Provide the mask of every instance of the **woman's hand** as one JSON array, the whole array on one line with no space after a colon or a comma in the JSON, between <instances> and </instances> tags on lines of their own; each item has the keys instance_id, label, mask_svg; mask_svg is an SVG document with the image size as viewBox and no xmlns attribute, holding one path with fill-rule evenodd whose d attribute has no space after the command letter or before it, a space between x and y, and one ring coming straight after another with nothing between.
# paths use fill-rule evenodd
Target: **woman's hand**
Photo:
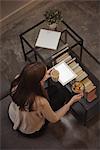
<instances>
[{"instance_id":1,"label":"woman's hand","mask_svg":"<svg viewBox=\"0 0 100 150\"><path fill-rule=\"evenodd\" d=\"M48 78L52 77L50 75L50 73L53 69L54 68L50 68L49 71L48 69L45 75L43 81L45 82Z\"/></svg>"},{"instance_id":2,"label":"woman's hand","mask_svg":"<svg viewBox=\"0 0 100 150\"><path fill-rule=\"evenodd\" d=\"M71 100L73 101L73 103L78 101L83 97L83 93L79 93L81 94L78 94L74 96L73 96Z\"/></svg>"},{"instance_id":3,"label":"woman's hand","mask_svg":"<svg viewBox=\"0 0 100 150\"><path fill-rule=\"evenodd\" d=\"M50 73L53 69L54 68L50 68L49 71L48 69L44 77L41 81L41 85L44 86L44 82L49 78L51 77L50 74Z\"/></svg>"},{"instance_id":4,"label":"woman's hand","mask_svg":"<svg viewBox=\"0 0 100 150\"><path fill-rule=\"evenodd\" d=\"M69 110L71 106L72 105L74 105L72 104L78 101L83 97L83 93L79 93L81 94L78 94L72 97L70 101L67 103L64 104L67 106L67 110Z\"/></svg>"}]
</instances>

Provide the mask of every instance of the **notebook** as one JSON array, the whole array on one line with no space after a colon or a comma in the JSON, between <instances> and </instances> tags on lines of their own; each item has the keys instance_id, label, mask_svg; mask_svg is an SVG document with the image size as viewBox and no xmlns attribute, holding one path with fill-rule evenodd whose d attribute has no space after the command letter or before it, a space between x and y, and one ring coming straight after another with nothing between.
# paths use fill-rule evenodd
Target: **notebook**
<instances>
[{"instance_id":1,"label":"notebook","mask_svg":"<svg viewBox=\"0 0 100 150\"><path fill-rule=\"evenodd\" d=\"M49 49L56 50L58 45L61 34L61 32L53 31L44 29L40 29L40 30L35 46L37 47L48 48Z\"/></svg>"}]
</instances>

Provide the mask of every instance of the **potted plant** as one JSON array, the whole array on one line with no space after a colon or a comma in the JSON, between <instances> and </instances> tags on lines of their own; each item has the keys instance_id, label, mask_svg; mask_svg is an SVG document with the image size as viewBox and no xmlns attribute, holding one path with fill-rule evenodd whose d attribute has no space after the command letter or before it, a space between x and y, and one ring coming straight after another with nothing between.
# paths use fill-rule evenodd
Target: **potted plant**
<instances>
[{"instance_id":1,"label":"potted plant","mask_svg":"<svg viewBox=\"0 0 100 150\"><path fill-rule=\"evenodd\" d=\"M44 15L45 19L48 23L49 26L52 30L54 28L55 29L57 25L62 19L61 11L60 11L56 9L49 9L48 11L47 9Z\"/></svg>"}]
</instances>

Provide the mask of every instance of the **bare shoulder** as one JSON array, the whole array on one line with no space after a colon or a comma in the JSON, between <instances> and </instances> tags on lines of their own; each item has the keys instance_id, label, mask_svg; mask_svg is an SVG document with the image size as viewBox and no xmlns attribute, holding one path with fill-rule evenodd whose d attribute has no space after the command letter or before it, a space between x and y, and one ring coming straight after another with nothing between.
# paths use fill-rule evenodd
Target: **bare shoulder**
<instances>
[{"instance_id":1,"label":"bare shoulder","mask_svg":"<svg viewBox=\"0 0 100 150\"><path fill-rule=\"evenodd\" d=\"M37 98L37 103L38 101L39 105L43 107L47 105L48 104L48 100L46 98L39 96Z\"/></svg>"}]
</instances>

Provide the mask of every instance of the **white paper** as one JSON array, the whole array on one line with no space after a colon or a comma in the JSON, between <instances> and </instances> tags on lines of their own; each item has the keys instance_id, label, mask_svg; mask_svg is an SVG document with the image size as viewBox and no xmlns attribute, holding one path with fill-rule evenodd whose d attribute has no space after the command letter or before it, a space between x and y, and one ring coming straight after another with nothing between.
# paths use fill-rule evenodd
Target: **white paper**
<instances>
[{"instance_id":1,"label":"white paper","mask_svg":"<svg viewBox=\"0 0 100 150\"><path fill-rule=\"evenodd\" d=\"M57 49L58 44L61 34L61 32L54 31L43 29L41 29L39 33L39 35L36 42L35 46L39 47L52 49L55 50Z\"/></svg>"},{"instance_id":2,"label":"white paper","mask_svg":"<svg viewBox=\"0 0 100 150\"><path fill-rule=\"evenodd\" d=\"M77 76L73 71L65 62L62 62L58 64L53 67L54 68L59 71L59 80L58 81L64 86L65 85L77 77Z\"/></svg>"}]
</instances>

